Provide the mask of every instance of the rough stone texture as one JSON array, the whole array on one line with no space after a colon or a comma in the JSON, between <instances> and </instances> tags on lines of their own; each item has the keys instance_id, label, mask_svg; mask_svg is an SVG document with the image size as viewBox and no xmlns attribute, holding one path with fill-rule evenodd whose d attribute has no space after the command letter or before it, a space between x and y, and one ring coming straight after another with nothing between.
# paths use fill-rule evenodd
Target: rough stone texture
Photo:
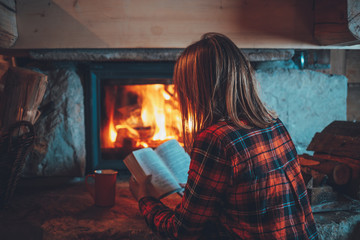
<instances>
[{"instance_id":1,"label":"rough stone texture","mask_svg":"<svg viewBox=\"0 0 360 240\"><path fill-rule=\"evenodd\" d=\"M39 60L51 60L84 61L111 61L115 60L130 61L175 61L183 51L183 49L143 49L91 49L61 50L32 50L28 53L32 59ZM294 55L295 50L279 49L244 49L243 51L250 61L262 61L285 60L291 59Z\"/></svg>"},{"instance_id":2,"label":"rough stone texture","mask_svg":"<svg viewBox=\"0 0 360 240\"><path fill-rule=\"evenodd\" d=\"M55 60L78 61L111 61L115 60L130 61L172 61L176 59L182 53L183 49L145 49L137 48L135 49L91 49L61 50L33 50L29 52L30 58L37 60Z\"/></svg>"},{"instance_id":3,"label":"rough stone texture","mask_svg":"<svg viewBox=\"0 0 360 240\"><path fill-rule=\"evenodd\" d=\"M321 240L345 240L343 239L351 240L355 240L359 239L360 227L360 213L353 213L345 211L339 211L337 212L333 212L318 214L314 214L314 217L317 224L317 229Z\"/></svg>"},{"instance_id":4,"label":"rough stone texture","mask_svg":"<svg viewBox=\"0 0 360 240\"><path fill-rule=\"evenodd\" d=\"M348 25L349 29L355 38L360 39L360 2L357 0L347 0L347 4L348 20Z\"/></svg>"},{"instance_id":5,"label":"rough stone texture","mask_svg":"<svg viewBox=\"0 0 360 240\"><path fill-rule=\"evenodd\" d=\"M249 61L257 62L260 61L280 61L289 60L294 56L295 52L294 50L286 49L244 49L243 51L246 56L248 57Z\"/></svg>"},{"instance_id":6,"label":"rough stone texture","mask_svg":"<svg viewBox=\"0 0 360 240\"><path fill-rule=\"evenodd\" d=\"M31 156L26 163L24 171L24 175L29 176L83 176L85 167L85 137L84 114L84 101L83 88L79 77L74 69L70 68L66 68L44 72L48 77L48 86L42 103L39 108L42 113L35 126L37 137L34 149Z\"/></svg>"},{"instance_id":7,"label":"rough stone texture","mask_svg":"<svg viewBox=\"0 0 360 240\"><path fill-rule=\"evenodd\" d=\"M94 206L94 201L86 189L83 178L67 179L50 177L52 178L22 179L8 208L0 211L0 235L2 240L15 240L19 239L36 240L44 240L107 239L150 240L160 240L160 238L147 227L143 218L138 212L138 204L131 196L126 178L118 179L116 193L116 201L115 206L108 208L101 208ZM320 213L314 214L320 238L325 240L358 239L356 234L360 231L360 213L352 213L345 211L336 211L338 212ZM163 202L172 209L180 202L180 198L176 193L165 198Z\"/></svg>"},{"instance_id":8,"label":"rough stone texture","mask_svg":"<svg viewBox=\"0 0 360 240\"><path fill-rule=\"evenodd\" d=\"M263 69L259 68L256 72L256 76L260 84L260 94L264 100L271 109L275 110L280 118L285 124L293 139L299 154L306 152L306 149L315 133L320 131L334 120L346 120L347 80L345 76L331 75L309 70L285 69L277 66L274 68L267 67Z\"/></svg>"}]
</instances>

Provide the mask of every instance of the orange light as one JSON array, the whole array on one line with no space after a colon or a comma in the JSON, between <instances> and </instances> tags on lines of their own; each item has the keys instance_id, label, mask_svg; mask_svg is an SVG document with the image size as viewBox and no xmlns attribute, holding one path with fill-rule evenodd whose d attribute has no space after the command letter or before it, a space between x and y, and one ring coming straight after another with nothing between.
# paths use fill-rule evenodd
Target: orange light
<instances>
[{"instance_id":1,"label":"orange light","mask_svg":"<svg viewBox=\"0 0 360 240\"><path fill-rule=\"evenodd\" d=\"M110 125L109 132L110 140L113 144L115 142L117 137L117 133L114 127L113 123L111 123Z\"/></svg>"},{"instance_id":2,"label":"orange light","mask_svg":"<svg viewBox=\"0 0 360 240\"><path fill-rule=\"evenodd\" d=\"M106 94L111 95L112 99L109 97L106 98L110 105L106 106L108 119L107 127L108 131L107 138L109 143L103 145L112 148L122 146L123 142L129 143L129 138L132 147L155 147L165 141L171 139L177 139L181 138L181 120L179 106L178 102L172 97L174 94L174 85L152 84L144 85L128 85L122 86L117 89L110 87L106 89ZM123 101L119 104L119 98Z\"/></svg>"}]
</instances>

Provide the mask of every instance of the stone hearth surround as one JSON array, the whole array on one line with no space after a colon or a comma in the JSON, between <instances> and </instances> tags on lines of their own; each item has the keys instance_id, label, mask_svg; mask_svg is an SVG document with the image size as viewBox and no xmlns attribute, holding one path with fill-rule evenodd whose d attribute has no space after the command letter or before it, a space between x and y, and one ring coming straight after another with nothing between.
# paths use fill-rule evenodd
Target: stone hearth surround
<instances>
[{"instance_id":1,"label":"stone hearth surround","mask_svg":"<svg viewBox=\"0 0 360 240\"><path fill-rule=\"evenodd\" d=\"M48 75L48 87L40 108L42 114L35 126L38 136L32 156L28 159L24 171L24 176L84 176L86 160L85 137L84 94L82 84L85 80L79 72L75 61L66 63L54 63L50 70L43 68L42 72ZM334 120L346 120L347 79L343 76L326 74L308 69L300 70L290 61L269 61L257 65L256 76L260 85L259 91L262 98L271 109L275 110L287 127L293 139L299 154L304 153L313 136Z\"/></svg>"}]
</instances>

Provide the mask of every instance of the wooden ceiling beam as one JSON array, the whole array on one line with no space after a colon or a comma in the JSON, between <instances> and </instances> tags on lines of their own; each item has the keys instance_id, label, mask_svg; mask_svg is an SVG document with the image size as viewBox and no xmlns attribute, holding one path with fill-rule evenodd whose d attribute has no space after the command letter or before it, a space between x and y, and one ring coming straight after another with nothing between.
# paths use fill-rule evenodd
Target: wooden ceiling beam
<instances>
[{"instance_id":1,"label":"wooden ceiling beam","mask_svg":"<svg viewBox=\"0 0 360 240\"><path fill-rule=\"evenodd\" d=\"M347 46L351 45L360 44L360 3L356 0L314 0L314 7L314 37L318 44L323 46L326 45L330 45Z\"/></svg>"}]
</instances>

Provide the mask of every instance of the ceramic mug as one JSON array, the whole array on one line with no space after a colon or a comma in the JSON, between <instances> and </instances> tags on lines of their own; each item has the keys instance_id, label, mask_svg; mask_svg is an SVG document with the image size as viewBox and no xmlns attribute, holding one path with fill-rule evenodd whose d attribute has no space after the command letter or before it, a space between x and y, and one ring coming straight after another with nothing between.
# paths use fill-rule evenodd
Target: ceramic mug
<instances>
[{"instance_id":1,"label":"ceramic mug","mask_svg":"<svg viewBox=\"0 0 360 240\"><path fill-rule=\"evenodd\" d=\"M109 169L106 169L102 170L95 170L93 174L86 175L85 182L87 189L94 199L95 203L96 206L105 207L112 207L115 203L116 181L117 171ZM95 181L94 186L90 186L88 182L88 178L94 178Z\"/></svg>"}]
</instances>

